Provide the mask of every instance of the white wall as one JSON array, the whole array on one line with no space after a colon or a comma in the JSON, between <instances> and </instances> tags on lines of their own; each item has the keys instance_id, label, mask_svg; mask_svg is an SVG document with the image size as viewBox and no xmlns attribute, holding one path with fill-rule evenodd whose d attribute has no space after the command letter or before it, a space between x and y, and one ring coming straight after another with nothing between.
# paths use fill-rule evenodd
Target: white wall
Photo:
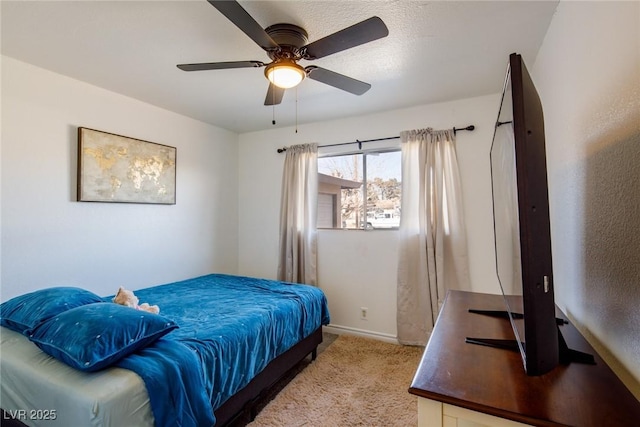
<instances>
[{"instance_id":1,"label":"white wall","mask_svg":"<svg viewBox=\"0 0 640 427\"><path fill-rule=\"evenodd\" d=\"M542 99L545 115L552 229L556 300L632 391L640 398L640 248L640 2L561 2L553 19L534 66L532 76Z\"/></svg>"},{"instance_id":2,"label":"white wall","mask_svg":"<svg viewBox=\"0 0 640 427\"><path fill-rule=\"evenodd\" d=\"M2 190L2 249L1 296L3 300L34 289L58 285L82 286L104 296L114 293L120 285L133 289L214 272L237 272L237 135L174 113L2 56ZM82 126L177 147L177 205L160 205L89 203L76 202L77 126Z\"/></svg>"},{"instance_id":3,"label":"white wall","mask_svg":"<svg viewBox=\"0 0 640 427\"><path fill-rule=\"evenodd\" d=\"M489 158L489 151L499 104L499 94L465 100L422 106L366 116L299 126L297 134L293 128L276 129L240 135L239 273L252 276L275 277L277 266L278 232L281 177L284 155L276 152L277 148L297 143L316 142L320 145L393 136L397 136L403 130L431 127L437 129L475 125L475 132L458 132L457 145L462 177L468 236L473 291L499 293L499 287L495 275ZM396 298L397 232L389 230L362 231L358 230L319 230L318 247L318 265L319 285L327 294L332 320L332 326L390 338L396 337ZM360 320L360 307L368 307L368 320ZM502 82L504 76L496 76L497 81Z\"/></svg>"}]
</instances>

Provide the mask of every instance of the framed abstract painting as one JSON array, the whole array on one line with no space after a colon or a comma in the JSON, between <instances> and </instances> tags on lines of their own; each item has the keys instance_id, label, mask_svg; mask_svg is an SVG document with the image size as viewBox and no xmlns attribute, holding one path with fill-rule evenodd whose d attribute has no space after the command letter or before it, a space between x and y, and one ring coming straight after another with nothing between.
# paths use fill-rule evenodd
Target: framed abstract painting
<instances>
[{"instance_id":1,"label":"framed abstract painting","mask_svg":"<svg viewBox=\"0 0 640 427\"><path fill-rule=\"evenodd\" d=\"M89 202L141 203L150 204L176 204L176 165L177 149L173 147L82 127L78 127L78 159L77 200Z\"/></svg>"}]
</instances>

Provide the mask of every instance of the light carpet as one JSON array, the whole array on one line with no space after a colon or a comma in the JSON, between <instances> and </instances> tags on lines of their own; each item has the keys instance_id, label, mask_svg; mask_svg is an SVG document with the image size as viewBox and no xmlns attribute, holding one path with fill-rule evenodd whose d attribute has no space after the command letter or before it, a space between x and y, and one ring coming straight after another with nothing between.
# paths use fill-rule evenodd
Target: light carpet
<instances>
[{"instance_id":1,"label":"light carpet","mask_svg":"<svg viewBox=\"0 0 640 427\"><path fill-rule=\"evenodd\" d=\"M365 338L341 335L308 366L291 381L258 415L249 426L409 426L417 426L417 398L407 392L419 363L424 348L402 346Z\"/></svg>"}]
</instances>

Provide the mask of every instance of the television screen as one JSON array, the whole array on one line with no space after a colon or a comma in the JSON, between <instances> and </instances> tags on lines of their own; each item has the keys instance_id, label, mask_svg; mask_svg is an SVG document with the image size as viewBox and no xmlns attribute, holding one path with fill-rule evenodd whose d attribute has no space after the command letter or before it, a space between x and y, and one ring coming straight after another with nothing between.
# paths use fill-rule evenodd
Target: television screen
<instances>
[{"instance_id":1,"label":"television screen","mask_svg":"<svg viewBox=\"0 0 640 427\"><path fill-rule=\"evenodd\" d=\"M543 110L537 91L520 55L510 54L499 112L490 153L496 265L497 276L504 298L506 310L486 310L471 308L472 312L510 320L515 339L503 339L467 337L469 343L520 351L527 376L542 375L552 370L560 363L566 364L572 362L595 364L593 355L570 349L564 340L558 326L568 322L556 317L552 260L548 189ZM522 310L515 312L508 301L512 301Z\"/></svg>"},{"instance_id":2,"label":"television screen","mask_svg":"<svg viewBox=\"0 0 640 427\"><path fill-rule=\"evenodd\" d=\"M509 60L502 99L490 154L494 218L496 269L502 292L506 295L522 295L523 313L514 314L507 301L507 312L514 329L515 341L522 355L524 366L528 375L541 375L553 369L559 362L558 328L556 324L552 264L544 127L542 105L534 85L519 54L511 54Z\"/></svg>"},{"instance_id":3,"label":"television screen","mask_svg":"<svg viewBox=\"0 0 640 427\"><path fill-rule=\"evenodd\" d=\"M499 119L495 131L491 152L492 189L494 216L494 228L496 267L498 279L503 295L522 295L522 277L517 187L517 181L515 163L515 147L513 131L513 121L511 107L511 93L510 82L508 80ZM518 319L514 319L513 312L506 299L505 301L515 336L515 343L526 361L526 354L523 342L524 338L523 322L518 314Z\"/></svg>"}]
</instances>

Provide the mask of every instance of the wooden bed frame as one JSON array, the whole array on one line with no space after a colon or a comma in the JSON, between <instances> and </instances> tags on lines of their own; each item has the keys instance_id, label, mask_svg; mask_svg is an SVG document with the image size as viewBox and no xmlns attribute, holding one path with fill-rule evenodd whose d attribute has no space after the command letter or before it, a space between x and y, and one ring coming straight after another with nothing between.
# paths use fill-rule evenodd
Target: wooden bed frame
<instances>
[{"instance_id":1,"label":"wooden bed frame","mask_svg":"<svg viewBox=\"0 0 640 427\"><path fill-rule=\"evenodd\" d=\"M270 362L263 371L251 380L249 384L232 396L220 407L214 412L216 419L215 427L229 426L241 418L249 417L251 421L257 416L256 406L270 388L289 373L295 366L309 355L315 360L317 353L317 346L323 342L322 325L310 335ZM27 427L16 419L11 419L6 412L2 411L1 425L8 427Z\"/></svg>"}]
</instances>

